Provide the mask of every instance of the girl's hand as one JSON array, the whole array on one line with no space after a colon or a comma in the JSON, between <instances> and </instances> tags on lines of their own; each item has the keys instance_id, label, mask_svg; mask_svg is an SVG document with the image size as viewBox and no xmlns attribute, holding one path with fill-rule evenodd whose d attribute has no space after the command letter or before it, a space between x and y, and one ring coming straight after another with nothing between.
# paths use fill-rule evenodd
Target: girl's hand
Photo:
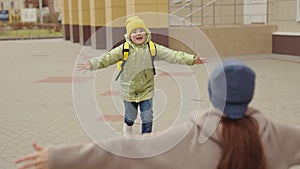
<instances>
[{"instance_id":1,"label":"girl's hand","mask_svg":"<svg viewBox=\"0 0 300 169\"><path fill-rule=\"evenodd\" d=\"M196 55L198 56L195 56L194 60L194 64L201 64L209 62L208 61L208 59L206 58L200 58L200 54Z\"/></svg>"},{"instance_id":2,"label":"girl's hand","mask_svg":"<svg viewBox=\"0 0 300 169\"><path fill-rule=\"evenodd\" d=\"M84 57L84 62L82 63L78 63L76 67L78 71L83 71L83 74L87 72L92 66L88 60L88 58L86 57Z\"/></svg>"},{"instance_id":3,"label":"girl's hand","mask_svg":"<svg viewBox=\"0 0 300 169\"><path fill-rule=\"evenodd\" d=\"M39 146L35 143L32 144L32 145L36 152L32 154L27 155L16 160L15 162L16 164L19 163L25 162L25 164L24 164L20 167L17 169L25 169L33 167L31 168L35 169L47 169L51 168L49 166L48 152L48 148L47 147L43 147Z\"/></svg>"}]
</instances>

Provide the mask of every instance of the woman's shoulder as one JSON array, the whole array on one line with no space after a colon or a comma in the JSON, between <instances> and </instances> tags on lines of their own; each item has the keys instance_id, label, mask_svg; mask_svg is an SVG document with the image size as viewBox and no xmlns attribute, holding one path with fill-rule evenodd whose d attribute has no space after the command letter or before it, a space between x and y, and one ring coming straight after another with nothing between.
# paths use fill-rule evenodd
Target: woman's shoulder
<instances>
[{"instance_id":1,"label":"woman's shoulder","mask_svg":"<svg viewBox=\"0 0 300 169\"><path fill-rule=\"evenodd\" d=\"M217 126L220 122L223 115L223 111L222 113L220 110L213 108L210 109L201 111L193 114L195 114L192 119L197 125L203 127L209 124L210 125L215 125ZM249 116L253 118L257 121L260 128L265 128L266 126L270 121L260 111L254 108L251 107L247 109L246 116Z\"/></svg>"}]
</instances>

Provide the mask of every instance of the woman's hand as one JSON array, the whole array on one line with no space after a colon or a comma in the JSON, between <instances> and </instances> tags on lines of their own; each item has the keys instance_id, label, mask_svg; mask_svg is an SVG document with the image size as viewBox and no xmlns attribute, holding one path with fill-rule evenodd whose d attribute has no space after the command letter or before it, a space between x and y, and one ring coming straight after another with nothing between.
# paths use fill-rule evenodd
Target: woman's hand
<instances>
[{"instance_id":1,"label":"woman's hand","mask_svg":"<svg viewBox=\"0 0 300 169\"><path fill-rule=\"evenodd\" d=\"M35 143L32 144L32 145L36 152L32 154L27 155L16 160L15 162L16 164L24 162L24 164L17 169L25 169L33 167L31 168L35 169L49 169L48 149L47 147L43 147L39 146Z\"/></svg>"}]
</instances>

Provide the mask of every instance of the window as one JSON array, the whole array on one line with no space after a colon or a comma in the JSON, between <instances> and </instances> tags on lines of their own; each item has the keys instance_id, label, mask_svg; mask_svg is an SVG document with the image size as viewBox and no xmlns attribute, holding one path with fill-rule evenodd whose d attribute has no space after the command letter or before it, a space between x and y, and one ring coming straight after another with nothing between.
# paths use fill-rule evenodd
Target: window
<instances>
[{"instance_id":1,"label":"window","mask_svg":"<svg viewBox=\"0 0 300 169\"><path fill-rule=\"evenodd\" d=\"M42 0L42 7L49 7L49 3L48 0Z\"/></svg>"},{"instance_id":2,"label":"window","mask_svg":"<svg viewBox=\"0 0 300 169\"><path fill-rule=\"evenodd\" d=\"M10 8L13 9L14 7L14 1L11 1L10 4Z\"/></svg>"}]
</instances>

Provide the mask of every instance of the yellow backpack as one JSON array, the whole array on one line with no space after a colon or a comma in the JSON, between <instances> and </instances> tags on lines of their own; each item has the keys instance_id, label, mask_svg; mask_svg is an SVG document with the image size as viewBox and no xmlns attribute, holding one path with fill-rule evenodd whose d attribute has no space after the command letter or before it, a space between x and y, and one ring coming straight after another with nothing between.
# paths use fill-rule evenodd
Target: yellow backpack
<instances>
[{"instance_id":1,"label":"yellow backpack","mask_svg":"<svg viewBox=\"0 0 300 169\"><path fill-rule=\"evenodd\" d=\"M119 72L115 80L116 82L123 71L123 68L125 64L127 61L129 55L129 51L130 45L128 42L125 42L123 45L123 60L119 61L118 61L117 65ZM149 40L151 41L147 42L148 46L151 56L152 64L154 75L156 74L156 73L154 65L154 61L156 56L156 47L153 41Z\"/></svg>"}]
</instances>

